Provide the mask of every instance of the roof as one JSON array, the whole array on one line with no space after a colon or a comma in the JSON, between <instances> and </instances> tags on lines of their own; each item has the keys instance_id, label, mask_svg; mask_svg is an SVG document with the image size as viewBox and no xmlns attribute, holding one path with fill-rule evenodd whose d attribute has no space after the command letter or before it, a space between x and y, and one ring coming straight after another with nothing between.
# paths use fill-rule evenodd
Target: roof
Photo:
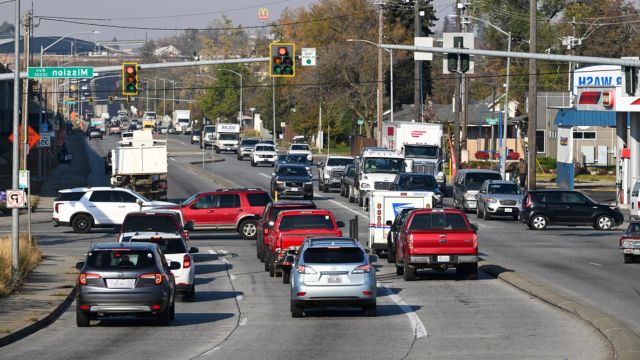
<instances>
[{"instance_id":1,"label":"roof","mask_svg":"<svg viewBox=\"0 0 640 360\"><path fill-rule=\"evenodd\" d=\"M558 126L595 126L616 127L616 112L612 111L600 111L578 110L574 108L569 109L560 109L555 118L554 124Z\"/></svg>"},{"instance_id":2,"label":"roof","mask_svg":"<svg viewBox=\"0 0 640 360\"><path fill-rule=\"evenodd\" d=\"M283 216L292 214L296 214L302 212L306 215L310 214L313 215L326 215L330 214L332 215L331 211L323 209L294 209L290 210L285 210L280 212L278 216Z\"/></svg>"},{"instance_id":3,"label":"roof","mask_svg":"<svg viewBox=\"0 0 640 360\"><path fill-rule=\"evenodd\" d=\"M344 156L334 155L331 155L327 156L327 159L354 159L354 157L350 156Z\"/></svg>"},{"instance_id":4,"label":"roof","mask_svg":"<svg viewBox=\"0 0 640 360\"><path fill-rule=\"evenodd\" d=\"M120 249L144 250L151 250L156 248L156 244L144 242L140 242L132 243L128 242L126 243L110 242L105 243L99 243L94 245L91 250L97 250Z\"/></svg>"},{"instance_id":5,"label":"roof","mask_svg":"<svg viewBox=\"0 0 640 360\"><path fill-rule=\"evenodd\" d=\"M103 187L97 186L99 187L81 187L66 189L62 189L58 191L61 192L84 192L92 190L121 190L130 191L129 189L116 187L112 187L102 186Z\"/></svg>"}]
</instances>

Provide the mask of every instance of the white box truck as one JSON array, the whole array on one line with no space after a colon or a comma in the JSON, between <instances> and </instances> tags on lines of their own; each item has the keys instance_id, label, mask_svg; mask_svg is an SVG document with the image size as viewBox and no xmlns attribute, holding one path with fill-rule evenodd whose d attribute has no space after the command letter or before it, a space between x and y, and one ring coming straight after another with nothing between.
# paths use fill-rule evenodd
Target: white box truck
<instances>
[{"instance_id":1,"label":"white box truck","mask_svg":"<svg viewBox=\"0 0 640 360\"><path fill-rule=\"evenodd\" d=\"M167 200L167 149L166 140L160 140L154 139L151 130L134 131L131 141L120 141L111 152L111 185L118 187L125 187L137 192L153 200Z\"/></svg>"},{"instance_id":2,"label":"white box truck","mask_svg":"<svg viewBox=\"0 0 640 360\"><path fill-rule=\"evenodd\" d=\"M188 134L191 132L186 130L190 127L191 120L190 117L190 110L174 110L173 113L173 125L177 133Z\"/></svg>"},{"instance_id":3,"label":"white box truck","mask_svg":"<svg viewBox=\"0 0 640 360\"><path fill-rule=\"evenodd\" d=\"M237 154L238 150L239 141L240 133L240 124L224 123L218 123L216 126L215 136L215 140L213 145L217 154L218 154L222 151L226 151L233 152Z\"/></svg>"},{"instance_id":4,"label":"white box truck","mask_svg":"<svg viewBox=\"0 0 640 360\"><path fill-rule=\"evenodd\" d=\"M393 222L396 217L403 209L408 209L431 208L433 204L433 192L417 192L395 191L374 191L369 194L370 207L369 208L369 240L367 245L378 254L388 250L388 234L391 227L386 223L389 221Z\"/></svg>"},{"instance_id":5,"label":"white box truck","mask_svg":"<svg viewBox=\"0 0 640 360\"><path fill-rule=\"evenodd\" d=\"M443 139L443 125L438 123L398 122L388 122L383 124L382 146L396 151L405 157L406 167L407 172L427 173L435 177L443 194L446 194L446 180L444 164L447 158L446 153L442 145Z\"/></svg>"}]
</instances>

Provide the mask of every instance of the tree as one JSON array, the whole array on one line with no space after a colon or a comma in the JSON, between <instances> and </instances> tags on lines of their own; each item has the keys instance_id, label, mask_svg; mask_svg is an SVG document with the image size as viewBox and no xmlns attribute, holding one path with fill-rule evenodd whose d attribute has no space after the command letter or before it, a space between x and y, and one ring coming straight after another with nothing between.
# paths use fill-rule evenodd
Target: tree
<instances>
[{"instance_id":1,"label":"tree","mask_svg":"<svg viewBox=\"0 0 640 360\"><path fill-rule=\"evenodd\" d=\"M3 21L1 25L0 23L0 34L13 35L14 35L15 27L14 25L6 21Z\"/></svg>"},{"instance_id":2,"label":"tree","mask_svg":"<svg viewBox=\"0 0 640 360\"><path fill-rule=\"evenodd\" d=\"M154 52L156 48L156 43L152 40L148 40L150 41L145 42L143 46L140 50L141 57L143 62L152 63L155 59L155 57Z\"/></svg>"}]
</instances>

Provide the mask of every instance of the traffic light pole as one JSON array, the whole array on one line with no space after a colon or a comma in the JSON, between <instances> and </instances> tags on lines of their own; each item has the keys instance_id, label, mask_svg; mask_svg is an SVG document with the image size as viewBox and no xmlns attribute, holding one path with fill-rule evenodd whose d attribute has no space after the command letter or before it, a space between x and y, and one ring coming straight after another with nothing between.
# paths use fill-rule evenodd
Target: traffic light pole
<instances>
[{"instance_id":1,"label":"traffic light pole","mask_svg":"<svg viewBox=\"0 0 640 360\"><path fill-rule=\"evenodd\" d=\"M12 189L18 189L19 183L19 128L20 116L19 112L20 90L19 76L20 70L20 52L19 48L20 34L20 0L15 0L15 11L14 50L14 69L13 74L9 74L13 79L13 132L14 140L12 143ZM19 266L19 208L12 208L12 260L11 285L14 290L17 287L19 278L18 270Z\"/></svg>"}]
</instances>

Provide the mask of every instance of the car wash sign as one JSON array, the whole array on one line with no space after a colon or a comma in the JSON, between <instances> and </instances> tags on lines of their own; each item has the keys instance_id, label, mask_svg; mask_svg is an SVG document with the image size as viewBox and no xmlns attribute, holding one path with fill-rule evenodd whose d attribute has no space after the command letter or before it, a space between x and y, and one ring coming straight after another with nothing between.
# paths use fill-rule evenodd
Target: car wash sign
<instances>
[{"instance_id":1,"label":"car wash sign","mask_svg":"<svg viewBox=\"0 0 640 360\"><path fill-rule=\"evenodd\" d=\"M573 86L572 91L575 98L575 105L578 110L615 111L621 95L622 83L622 72L620 66L610 65L599 65L580 68L575 70L573 76Z\"/></svg>"}]
</instances>

